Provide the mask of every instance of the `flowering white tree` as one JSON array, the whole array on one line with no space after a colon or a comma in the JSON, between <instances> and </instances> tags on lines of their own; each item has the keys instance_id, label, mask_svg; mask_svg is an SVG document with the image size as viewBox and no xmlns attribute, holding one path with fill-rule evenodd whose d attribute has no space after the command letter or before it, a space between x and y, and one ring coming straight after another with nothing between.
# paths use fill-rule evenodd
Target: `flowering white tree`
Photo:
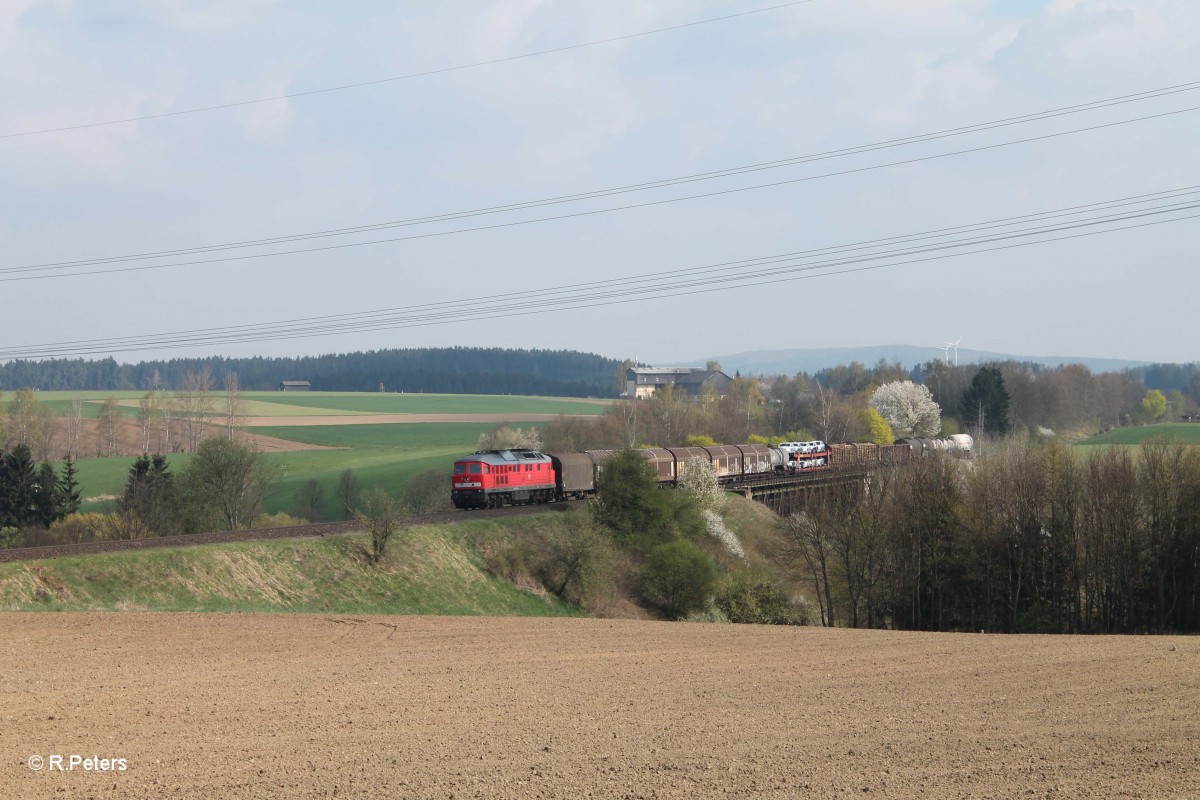
<instances>
[{"instance_id":1,"label":"flowering white tree","mask_svg":"<svg viewBox=\"0 0 1200 800\"><path fill-rule=\"evenodd\" d=\"M923 436L936 436L941 427L940 406L934 401L928 387L907 380L893 382L882 385L873 393L869 403L891 426L897 437Z\"/></svg>"},{"instance_id":2,"label":"flowering white tree","mask_svg":"<svg viewBox=\"0 0 1200 800\"><path fill-rule=\"evenodd\" d=\"M538 430L532 427L528 429L512 428L507 425L503 425L490 432L480 434L477 447L481 451L525 448L539 451L542 447Z\"/></svg>"},{"instance_id":3,"label":"flowering white tree","mask_svg":"<svg viewBox=\"0 0 1200 800\"><path fill-rule=\"evenodd\" d=\"M693 456L686 461L678 481L679 489L694 499L702 510L720 510L725 501L725 492L719 485L716 472L709 459Z\"/></svg>"},{"instance_id":4,"label":"flowering white tree","mask_svg":"<svg viewBox=\"0 0 1200 800\"><path fill-rule=\"evenodd\" d=\"M692 457L686 462L679 480L679 488L695 500L700 509L705 520L707 532L722 543L724 547L737 557L746 559L745 552L736 534L726 526L719 512L726 499L725 491L720 487L715 469L709 460L699 457Z\"/></svg>"}]
</instances>

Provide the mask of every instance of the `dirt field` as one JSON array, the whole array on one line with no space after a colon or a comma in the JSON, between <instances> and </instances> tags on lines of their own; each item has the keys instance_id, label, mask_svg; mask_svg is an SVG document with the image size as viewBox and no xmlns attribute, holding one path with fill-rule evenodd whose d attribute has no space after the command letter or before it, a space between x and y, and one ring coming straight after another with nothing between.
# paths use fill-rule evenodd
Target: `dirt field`
<instances>
[{"instance_id":1,"label":"dirt field","mask_svg":"<svg viewBox=\"0 0 1200 800\"><path fill-rule=\"evenodd\" d=\"M4 797L190 798L343 797L549 798L870 797L905 798L1090 797L1196 798L1200 789L1200 638L1024 637L912 634L622 621L407 617L335 618L309 616L101 614L0 615L0 714L4 731L0 778ZM31 771L30 755L126 758L125 772Z\"/></svg>"}]
</instances>

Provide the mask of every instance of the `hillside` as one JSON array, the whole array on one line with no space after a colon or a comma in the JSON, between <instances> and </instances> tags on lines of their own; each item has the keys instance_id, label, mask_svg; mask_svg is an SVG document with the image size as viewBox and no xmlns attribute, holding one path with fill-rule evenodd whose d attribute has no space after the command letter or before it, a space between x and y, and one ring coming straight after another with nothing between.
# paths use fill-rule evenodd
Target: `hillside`
<instances>
[{"instance_id":1,"label":"hillside","mask_svg":"<svg viewBox=\"0 0 1200 800\"><path fill-rule=\"evenodd\" d=\"M614 554L603 575L586 587L571 590L583 609L565 603L543 588L548 553L569 545L588 524L583 508L564 513L548 513L489 520L465 518L457 524L413 528L395 539L385 562L377 568L366 565L367 538L362 535L277 540L142 550L0 564L0 611L48 610L255 611L323 613L558 616L587 613L605 617L644 618L649 614L636 603L637 568L624 554ZM751 567L781 579L777 518L764 505L730 494L722 516L745 548L746 561L731 556L715 539L707 537L700 543L726 573ZM783 582L791 597L802 598L803 586Z\"/></svg>"},{"instance_id":2,"label":"hillside","mask_svg":"<svg viewBox=\"0 0 1200 800\"><path fill-rule=\"evenodd\" d=\"M496 528L497 523L469 522L459 526L414 528L407 543L395 542L392 557L378 568L366 565L364 557L368 543L365 536L294 539L138 551L0 564L0 610L51 610L256 611L289 612L547 616L579 613L550 595L523 590L486 572L472 537Z\"/></svg>"}]
</instances>

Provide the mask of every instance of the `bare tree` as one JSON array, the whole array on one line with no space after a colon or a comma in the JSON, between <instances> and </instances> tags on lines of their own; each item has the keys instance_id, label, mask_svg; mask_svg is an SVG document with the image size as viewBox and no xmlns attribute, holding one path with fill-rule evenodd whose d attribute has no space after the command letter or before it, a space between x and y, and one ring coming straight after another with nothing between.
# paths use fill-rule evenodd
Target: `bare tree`
<instances>
[{"instance_id":1,"label":"bare tree","mask_svg":"<svg viewBox=\"0 0 1200 800\"><path fill-rule=\"evenodd\" d=\"M103 402L98 417L105 448L103 454L110 457L117 454L117 442L121 412L116 398L110 397Z\"/></svg>"},{"instance_id":2,"label":"bare tree","mask_svg":"<svg viewBox=\"0 0 1200 800\"><path fill-rule=\"evenodd\" d=\"M324 497L324 490L317 478L310 478L301 488L298 493L298 502L297 509L299 516L311 522L316 522L320 521Z\"/></svg>"},{"instance_id":3,"label":"bare tree","mask_svg":"<svg viewBox=\"0 0 1200 800\"><path fill-rule=\"evenodd\" d=\"M153 421L158 412L156 395L152 392L148 392L139 400L139 420L141 431L141 451L144 455L149 452L150 437Z\"/></svg>"},{"instance_id":4,"label":"bare tree","mask_svg":"<svg viewBox=\"0 0 1200 800\"><path fill-rule=\"evenodd\" d=\"M67 455L70 459L76 457L82 427L83 411L83 399L72 399L66 417Z\"/></svg>"},{"instance_id":5,"label":"bare tree","mask_svg":"<svg viewBox=\"0 0 1200 800\"><path fill-rule=\"evenodd\" d=\"M359 483L356 475L352 469L348 468L339 474L339 479L337 489L338 498L342 506L344 520L353 518L355 506L357 502L359 493Z\"/></svg>"},{"instance_id":6,"label":"bare tree","mask_svg":"<svg viewBox=\"0 0 1200 800\"><path fill-rule=\"evenodd\" d=\"M444 469L432 468L417 473L408 479L401 491L401 505L409 514L423 514L449 510L451 506L449 483Z\"/></svg>"},{"instance_id":7,"label":"bare tree","mask_svg":"<svg viewBox=\"0 0 1200 800\"><path fill-rule=\"evenodd\" d=\"M28 445L33 424L38 405L37 400L32 390L28 388L24 388L15 392L8 409L8 433L18 445Z\"/></svg>"},{"instance_id":8,"label":"bare tree","mask_svg":"<svg viewBox=\"0 0 1200 800\"><path fill-rule=\"evenodd\" d=\"M381 488L376 487L363 493L361 500L361 508L355 511L355 518L367 528L371 536L371 551L368 558L371 563L377 563L385 557L389 543L395 532L400 528L403 517L403 513L393 498Z\"/></svg>"},{"instance_id":9,"label":"bare tree","mask_svg":"<svg viewBox=\"0 0 1200 800\"><path fill-rule=\"evenodd\" d=\"M187 437L187 449L194 453L203 437L205 420L213 411L213 400L211 394L213 386L212 370L206 365L198 372L186 372L183 388L175 394L184 421Z\"/></svg>"},{"instance_id":10,"label":"bare tree","mask_svg":"<svg viewBox=\"0 0 1200 800\"><path fill-rule=\"evenodd\" d=\"M239 377L236 372L226 373L224 384L225 393L224 400L224 414L227 437L232 440L239 424L244 410L244 400L241 389Z\"/></svg>"},{"instance_id":11,"label":"bare tree","mask_svg":"<svg viewBox=\"0 0 1200 800\"><path fill-rule=\"evenodd\" d=\"M812 581L817 598L823 626L833 627L836 623L832 584L834 579L832 569L835 563L832 531L836 515L830 505L818 501L812 508L783 518L783 530L787 543L787 554L795 562L802 566Z\"/></svg>"},{"instance_id":12,"label":"bare tree","mask_svg":"<svg viewBox=\"0 0 1200 800\"><path fill-rule=\"evenodd\" d=\"M51 409L47 406L39 404L34 414L30 434L32 448L38 455L39 460L46 461L50 459L50 452L58 432L58 420Z\"/></svg>"}]
</instances>

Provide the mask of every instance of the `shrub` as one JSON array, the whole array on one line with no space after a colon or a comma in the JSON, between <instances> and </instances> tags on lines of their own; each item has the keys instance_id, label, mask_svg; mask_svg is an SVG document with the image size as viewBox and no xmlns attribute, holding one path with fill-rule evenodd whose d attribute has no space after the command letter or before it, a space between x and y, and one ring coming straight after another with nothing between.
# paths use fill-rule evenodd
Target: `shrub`
<instances>
[{"instance_id":1,"label":"shrub","mask_svg":"<svg viewBox=\"0 0 1200 800\"><path fill-rule=\"evenodd\" d=\"M717 574L715 562L696 545L690 541L679 539L654 547L648 555L642 573L642 588L647 598L675 617L686 617L690 612L704 607L712 593Z\"/></svg>"},{"instance_id":2,"label":"shrub","mask_svg":"<svg viewBox=\"0 0 1200 800\"><path fill-rule=\"evenodd\" d=\"M414 474L404 485L400 493L400 503L409 514L425 514L448 510L452 507L450 495L450 483L445 470L441 468L430 468Z\"/></svg>"},{"instance_id":3,"label":"shrub","mask_svg":"<svg viewBox=\"0 0 1200 800\"><path fill-rule=\"evenodd\" d=\"M714 604L729 621L736 623L787 625L801 625L809 623L806 610L792 602L777 583L764 574L746 571L732 575L723 582L714 599Z\"/></svg>"},{"instance_id":4,"label":"shrub","mask_svg":"<svg viewBox=\"0 0 1200 800\"><path fill-rule=\"evenodd\" d=\"M253 528L273 528L297 526L306 524L307 520L303 518L296 517L283 512L279 512L272 515L264 514L260 514L254 519Z\"/></svg>"},{"instance_id":5,"label":"shrub","mask_svg":"<svg viewBox=\"0 0 1200 800\"><path fill-rule=\"evenodd\" d=\"M716 443L712 437L707 435L690 435L686 437L686 445L690 447L706 447L716 445Z\"/></svg>"},{"instance_id":6,"label":"shrub","mask_svg":"<svg viewBox=\"0 0 1200 800\"><path fill-rule=\"evenodd\" d=\"M401 526L403 514L393 498L381 488L376 487L361 494L360 507L355 513L356 520L369 530L371 538L371 549L368 560L372 563L379 563L386 555L389 543L394 534Z\"/></svg>"},{"instance_id":7,"label":"shrub","mask_svg":"<svg viewBox=\"0 0 1200 800\"><path fill-rule=\"evenodd\" d=\"M71 544L82 543L105 538L106 531L110 530L110 523L107 515L98 513L76 513L67 516L51 525L50 532L57 542L64 544Z\"/></svg>"},{"instance_id":8,"label":"shrub","mask_svg":"<svg viewBox=\"0 0 1200 800\"><path fill-rule=\"evenodd\" d=\"M621 539L627 541L660 541L671 538L676 514L676 504L672 493L659 489L652 467L636 450L628 449L620 452L604 463L598 478L598 500L592 505L595 520L611 530Z\"/></svg>"},{"instance_id":9,"label":"shrub","mask_svg":"<svg viewBox=\"0 0 1200 800\"><path fill-rule=\"evenodd\" d=\"M16 527L0 527L0 549L20 547L23 545L23 536L21 530Z\"/></svg>"}]
</instances>

